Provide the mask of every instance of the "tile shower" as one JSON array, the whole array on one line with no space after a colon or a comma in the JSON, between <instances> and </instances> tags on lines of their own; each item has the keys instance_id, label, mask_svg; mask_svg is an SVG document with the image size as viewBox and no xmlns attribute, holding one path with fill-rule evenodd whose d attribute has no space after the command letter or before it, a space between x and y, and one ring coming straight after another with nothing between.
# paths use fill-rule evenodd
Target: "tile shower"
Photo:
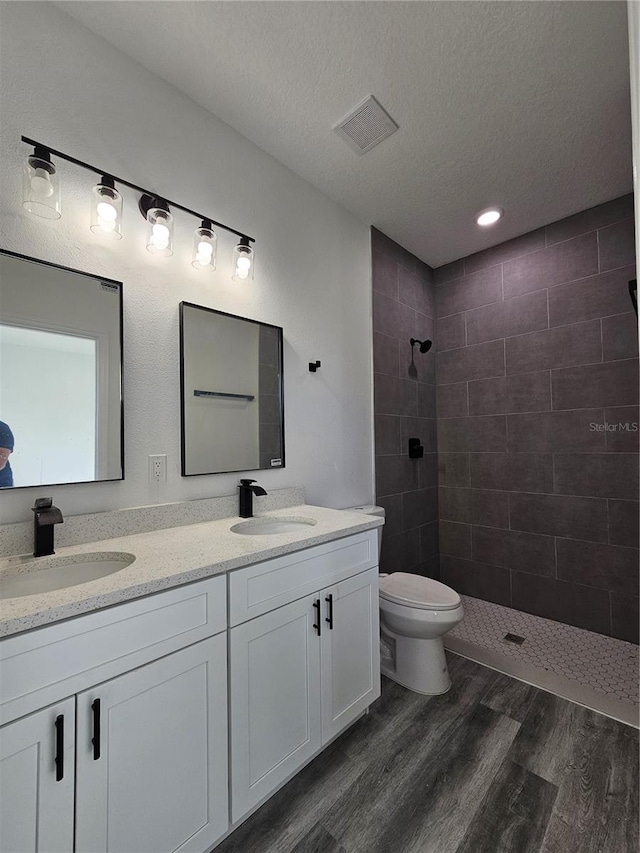
<instances>
[{"instance_id":1,"label":"tile shower","mask_svg":"<svg viewBox=\"0 0 640 853\"><path fill-rule=\"evenodd\" d=\"M402 569L437 577L465 595L637 644L638 640L638 333L627 282L636 277L632 195L593 208L433 271L379 232L372 232L377 499L388 512L382 571ZM424 337L427 319L434 325L434 353L414 357L421 373L413 381L408 373L409 337ZM406 452L406 430L419 427L430 467L415 465ZM400 284L409 274L423 284L420 298ZM434 499L434 458L437 462L438 500ZM426 429L436 418L436 436Z\"/></svg>"}]
</instances>

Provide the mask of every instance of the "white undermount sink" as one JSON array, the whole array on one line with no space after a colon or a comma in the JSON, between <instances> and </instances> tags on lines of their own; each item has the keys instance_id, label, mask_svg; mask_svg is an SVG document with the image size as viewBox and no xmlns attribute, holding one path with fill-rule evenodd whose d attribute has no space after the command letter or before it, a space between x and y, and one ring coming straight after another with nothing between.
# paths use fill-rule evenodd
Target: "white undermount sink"
<instances>
[{"instance_id":1,"label":"white undermount sink","mask_svg":"<svg viewBox=\"0 0 640 853\"><path fill-rule=\"evenodd\" d=\"M135 556L129 553L117 552L101 552L55 557L23 558L9 568L0 573L0 600L5 599L45 593L81 584L108 576L125 568L134 562Z\"/></svg>"},{"instance_id":2,"label":"white undermount sink","mask_svg":"<svg viewBox=\"0 0 640 853\"><path fill-rule=\"evenodd\" d=\"M281 517L279 518L253 518L243 522L236 524L231 527L231 532L246 535L271 535L296 532L299 532L305 528L316 525L317 521L311 518L297 517Z\"/></svg>"}]
</instances>

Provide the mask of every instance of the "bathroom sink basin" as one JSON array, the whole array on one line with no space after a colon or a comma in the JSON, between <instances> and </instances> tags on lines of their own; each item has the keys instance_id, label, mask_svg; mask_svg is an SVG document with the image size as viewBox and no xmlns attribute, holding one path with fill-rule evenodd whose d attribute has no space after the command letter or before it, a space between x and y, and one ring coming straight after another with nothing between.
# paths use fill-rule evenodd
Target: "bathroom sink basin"
<instances>
[{"instance_id":1,"label":"bathroom sink basin","mask_svg":"<svg viewBox=\"0 0 640 853\"><path fill-rule=\"evenodd\" d=\"M298 532L307 527L313 526L318 523L315 519L299 517L281 517L276 519L268 518L253 518L246 521L238 523L231 527L232 532L245 535L269 535Z\"/></svg>"},{"instance_id":2,"label":"bathroom sink basin","mask_svg":"<svg viewBox=\"0 0 640 853\"><path fill-rule=\"evenodd\" d=\"M133 563L136 557L132 554L120 552L103 552L73 555L60 557L22 558L0 573L0 600L5 599L45 593L66 588L102 578L120 571Z\"/></svg>"}]
</instances>

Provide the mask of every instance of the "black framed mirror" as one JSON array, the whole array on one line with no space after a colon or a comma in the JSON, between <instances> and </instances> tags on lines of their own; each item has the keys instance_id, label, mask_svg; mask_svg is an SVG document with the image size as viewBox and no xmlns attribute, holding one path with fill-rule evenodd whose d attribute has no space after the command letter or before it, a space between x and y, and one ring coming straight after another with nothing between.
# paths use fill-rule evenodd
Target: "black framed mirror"
<instances>
[{"instance_id":1,"label":"black framed mirror","mask_svg":"<svg viewBox=\"0 0 640 853\"><path fill-rule=\"evenodd\" d=\"M122 380L123 358L123 312L122 283L5 250L0 250L0 488L10 488L117 480L124 479L124 441Z\"/></svg>"},{"instance_id":2,"label":"black framed mirror","mask_svg":"<svg viewBox=\"0 0 640 853\"><path fill-rule=\"evenodd\" d=\"M180 309L181 386L182 476L281 468L285 466L283 380L283 328L181 301Z\"/></svg>"}]
</instances>

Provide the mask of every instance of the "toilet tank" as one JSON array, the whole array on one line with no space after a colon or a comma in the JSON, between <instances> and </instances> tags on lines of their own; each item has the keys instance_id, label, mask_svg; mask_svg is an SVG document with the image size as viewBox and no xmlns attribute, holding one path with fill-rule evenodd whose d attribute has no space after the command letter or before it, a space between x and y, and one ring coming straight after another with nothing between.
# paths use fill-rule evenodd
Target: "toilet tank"
<instances>
[{"instance_id":1,"label":"toilet tank","mask_svg":"<svg viewBox=\"0 0 640 853\"><path fill-rule=\"evenodd\" d=\"M385 518L385 508L383 507L372 505L364 505L347 508L353 512L361 512L361 513ZM380 562L383 526L377 527L378 543L378 562Z\"/></svg>"}]
</instances>

